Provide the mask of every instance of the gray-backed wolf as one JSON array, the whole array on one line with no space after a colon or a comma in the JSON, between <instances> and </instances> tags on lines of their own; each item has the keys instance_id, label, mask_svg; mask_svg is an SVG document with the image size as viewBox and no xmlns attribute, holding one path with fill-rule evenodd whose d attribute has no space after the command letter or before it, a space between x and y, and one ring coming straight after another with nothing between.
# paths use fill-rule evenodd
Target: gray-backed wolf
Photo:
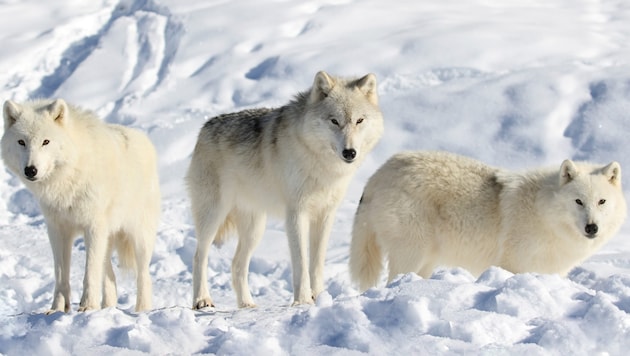
<instances>
[{"instance_id":1,"label":"gray-backed wolf","mask_svg":"<svg viewBox=\"0 0 630 356\"><path fill-rule=\"evenodd\" d=\"M323 290L323 268L328 239L335 212L346 191L348 185L359 165L380 139L383 129L383 118L378 106L376 76L369 74L357 79L341 79L319 71L310 90L300 93L287 105L273 109L263 108L222 115L208 120L200 131L186 178L189 190L197 238L197 247L193 263L193 309L214 306L207 287L207 263L211 243L220 244L229 230L235 228L240 239L232 263L232 281L239 307L255 307L247 282L250 259L264 232L267 214L284 216L293 269L294 304L313 303L313 299Z\"/></svg>"}]
</instances>

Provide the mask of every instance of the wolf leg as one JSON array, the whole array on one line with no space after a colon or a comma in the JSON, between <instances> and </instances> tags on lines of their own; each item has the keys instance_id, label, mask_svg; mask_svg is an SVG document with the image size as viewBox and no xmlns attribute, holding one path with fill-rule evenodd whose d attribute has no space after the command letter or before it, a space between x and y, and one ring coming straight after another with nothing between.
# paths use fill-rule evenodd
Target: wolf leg
<instances>
[{"instance_id":1,"label":"wolf leg","mask_svg":"<svg viewBox=\"0 0 630 356\"><path fill-rule=\"evenodd\" d=\"M213 196L207 197L191 197L192 204L192 212L195 223L197 246L195 254L193 258L193 309L201 309L205 307L215 307L209 293L207 272L209 252L221 224L225 221L227 214L220 204L220 202L215 200Z\"/></svg>"},{"instance_id":2,"label":"wolf leg","mask_svg":"<svg viewBox=\"0 0 630 356\"><path fill-rule=\"evenodd\" d=\"M156 233L155 229L151 228L140 227L142 231L135 234L133 246L135 255L136 277L137 292L135 310L137 312L148 310L152 308L152 282L149 270L152 255L154 247L155 237Z\"/></svg>"},{"instance_id":3,"label":"wolf leg","mask_svg":"<svg viewBox=\"0 0 630 356\"><path fill-rule=\"evenodd\" d=\"M48 234L53 254L54 264L55 284L53 301L50 309L45 314L51 314L57 312L70 312L70 296L71 292L70 283L70 270L71 254L73 237L72 232L47 220L47 224Z\"/></svg>"},{"instance_id":4,"label":"wolf leg","mask_svg":"<svg viewBox=\"0 0 630 356\"><path fill-rule=\"evenodd\" d=\"M117 305L116 278L114 273L111 259L112 257L114 240L115 239L111 238L108 244L107 251L105 259L105 278L103 286L102 308L112 307Z\"/></svg>"},{"instance_id":5,"label":"wolf leg","mask_svg":"<svg viewBox=\"0 0 630 356\"><path fill-rule=\"evenodd\" d=\"M293 305L304 304L313 304L313 298L311 290L308 269L307 238L309 234L309 218L306 213L294 208L289 208L286 221L286 231L288 239L291 256L292 264L294 299Z\"/></svg>"},{"instance_id":6,"label":"wolf leg","mask_svg":"<svg viewBox=\"0 0 630 356\"><path fill-rule=\"evenodd\" d=\"M327 247L331 229L334 218L334 210L324 212L311 223L310 232L310 284L312 291L313 300L316 300L317 296L324 290L323 281L324 267Z\"/></svg>"},{"instance_id":7,"label":"wolf leg","mask_svg":"<svg viewBox=\"0 0 630 356\"><path fill-rule=\"evenodd\" d=\"M107 253L109 235L104 223L98 222L85 232L86 257L86 264L83 285L83 292L80 304L79 311L83 311L95 309L99 309L101 306L104 277L105 260Z\"/></svg>"},{"instance_id":8,"label":"wolf leg","mask_svg":"<svg viewBox=\"0 0 630 356\"><path fill-rule=\"evenodd\" d=\"M422 252L408 246L399 246L397 248L386 250L385 255L387 253L389 272L387 284L391 283L397 275L411 272L416 273L419 271L426 275L427 271L432 270L424 260Z\"/></svg>"},{"instance_id":9,"label":"wolf leg","mask_svg":"<svg viewBox=\"0 0 630 356\"><path fill-rule=\"evenodd\" d=\"M248 308L256 306L251 295L248 284L248 274L250 261L254 250L258 245L264 233L266 217L266 214L261 214L237 212L235 217L239 239L235 254L232 263L232 283L236 293L238 306L242 308Z\"/></svg>"}]
</instances>

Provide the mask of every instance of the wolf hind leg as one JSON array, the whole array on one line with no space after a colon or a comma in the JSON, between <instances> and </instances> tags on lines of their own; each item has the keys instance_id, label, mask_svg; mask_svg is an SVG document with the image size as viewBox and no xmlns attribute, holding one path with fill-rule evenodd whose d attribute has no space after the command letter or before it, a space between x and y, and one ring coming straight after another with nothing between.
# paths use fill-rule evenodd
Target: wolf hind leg
<instances>
[{"instance_id":1,"label":"wolf hind leg","mask_svg":"<svg viewBox=\"0 0 630 356\"><path fill-rule=\"evenodd\" d=\"M152 282L149 269L155 242L157 228L152 224L146 224L146 226L140 226L136 227L136 231L130 232L128 237L127 250L132 254L129 256L134 258L128 262L135 268L136 276L136 284L137 290L135 311L138 312L149 310L152 308Z\"/></svg>"},{"instance_id":2,"label":"wolf hind leg","mask_svg":"<svg viewBox=\"0 0 630 356\"><path fill-rule=\"evenodd\" d=\"M193 309L201 309L207 307L215 307L208 289L208 277L207 272L209 253L212 244L215 239L218 232L226 222L227 212L220 202L215 200L213 196L207 197L197 197L191 196L193 221L194 219L197 245L193 261Z\"/></svg>"},{"instance_id":3,"label":"wolf hind leg","mask_svg":"<svg viewBox=\"0 0 630 356\"><path fill-rule=\"evenodd\" d=\"M428 270L430 274L432 269L424 259L421 251L420 253L415 249L408 246L401 246L387 252L388 258L388 267L389 271L387 284L391 283L397 275L411 272L425 274ZM421 277L427 278L426 274Z\"/></svg>"},{"instance_id":4,"label":"wolf hind leg","mask_svg":"<svg viewBox=\"0 0 630 356\"><path fill-rule=\"evenodd\" d=\"M120 238L117 236L110 239L107 249L105 263L105 272L103 288L103 293L101 305L102 308L106 308L116 306L117 302L117 294L116 279L113 268L112 263L112 258L114 243L115 239Z\"/></svg>"},{"instance_id":5,"label":"wolf hind leg","mask_svg":"<svg viewBox=\"0 0 630 356\"><path fill-rule=\"evenodd\" d=\"M83 282L83 292L78 311L83 312L89 310L95 310L101 308L105 276L106 260L108 246L112 242L108 241L111 237L106 224L103 220L96 220L93 226L87 229L84 237L86 249L86 257L85 272Z\"/></svg>"},{"instance_id":6,"label":"wolf hind leg","mask_svg":"<svg viewBox=\"0 0 630 356\"><path fill-rule=\"evenodd\" d=\"M238 243L232 263L232 283L236 293L238 306L242 308L249 308L256 307L251 294L248 284L248 277L249 267L252 255L259 243L264 233L266 218L266 214L261 213L238 211L234 213L234 218L239 238Z\"/></svg>"}]
</instances>

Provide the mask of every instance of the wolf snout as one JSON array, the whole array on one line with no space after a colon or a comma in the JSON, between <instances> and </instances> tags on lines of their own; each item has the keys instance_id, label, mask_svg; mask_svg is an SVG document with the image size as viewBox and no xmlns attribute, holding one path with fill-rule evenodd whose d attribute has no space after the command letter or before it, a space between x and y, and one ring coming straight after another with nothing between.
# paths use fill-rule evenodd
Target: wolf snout
<instances>
[{"instance_id":1,"label":"wolf snout","mask_svg":"<svg viewBox=\"0 0 630 356\"><path fill-rule=\"evenodd\" d=\"M598 231L598 225L596 224L587 224L585 227L585 232L588 238L594 238L596 235Z\"/></svg>"},{"instance_id":2,"label":"wolf snout","mask_svg":"<svg viewBox=\"0 0 630 356\"><path fill-rule=\"evenodd\" d=\"M34 180L37 178L35 178L38 172L37 168L36 167L31 165L24 168L24 175L30 180Z\"/></svg>"},{"instance_id":3,"label":"wolf snout","mask_svg":"<svg viewBox=\"0 0 630 356\"><path fill-rule=\"evenodd\" d=\"M347 149L345 149L342 151L342 155L345 161L349 163L353 161L356 157L357 153L355 149L351 148Z\"/></svg>"}]
</instances>

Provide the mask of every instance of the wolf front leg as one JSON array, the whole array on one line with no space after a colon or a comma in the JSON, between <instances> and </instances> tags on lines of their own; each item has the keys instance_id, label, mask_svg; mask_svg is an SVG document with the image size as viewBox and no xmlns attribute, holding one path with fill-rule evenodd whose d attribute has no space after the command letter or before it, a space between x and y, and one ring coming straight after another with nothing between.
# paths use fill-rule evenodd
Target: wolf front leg
<instances>
[{"instance_id":1,"label":"wolf front leg","mask_svg":"<svg viewBox=\"0 0 630 356\"><path fill-rule=\"evenodd\" d=\"M83 292L78 311L82 311L100 309L101 305L104 276L105 261L107 254L108 241L110 237L104 223L100 223L88 229L85 234L86 256L86 261L83 285Z\"/></svg>"},{"instance_id":2,"label":"wolf front leg","mask_svg":"<svg viewBox=\"0 0 630 356\"><path fill-rule=\"evenodd\" d=\"M310 284L312 291L312 296L315 301L317 297L324 289L323 282L324 266L328 242L333 221L335 210L323 212L313 220L312 219L310 230Z\"/></svg>"},{"instance_id":3,"label":"wolf front leg","mask_svg":"<svg viewBox=\"0 0 630 356\"><path fill-rule=\"evenodd\" d=\"M47 227L49 239L53 253L55 280L54 296L51 308L45 314L51 314L57 312L70 312L70 296L71 292L69 279L70 275L71 254L73 235L71 231L63 226L58 225L51 220L47 220Z\"/></svg>"},{"instance_id":4,"label":"wolf front leg","mask_svg":"<svg viewBox=\"0 0 630 356\"><path fill-rule=\"evenodd\" d=\"M309 217L306 213L295 208L290 208L287 214L286 225L286 229L289 245L292 263L292 268L294 296L294 300L293 305L306 304L313 304L313 299L310 285L307 247L309 232Z\"/></svg>"}]
</instances>

